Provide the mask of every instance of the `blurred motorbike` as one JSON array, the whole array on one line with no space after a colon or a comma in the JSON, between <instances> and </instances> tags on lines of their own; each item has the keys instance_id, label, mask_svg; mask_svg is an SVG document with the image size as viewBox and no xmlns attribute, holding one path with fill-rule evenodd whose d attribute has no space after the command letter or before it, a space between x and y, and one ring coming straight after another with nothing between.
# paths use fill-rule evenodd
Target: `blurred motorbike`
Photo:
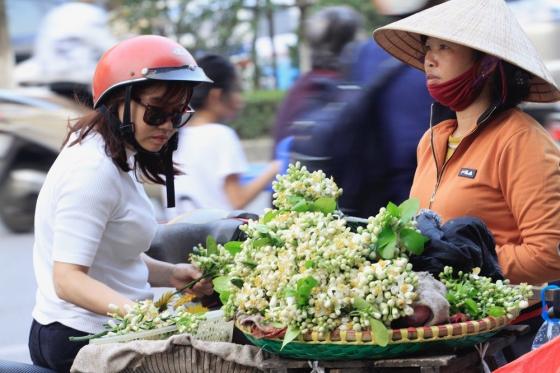
<instances>
[{"instance_id":1,"label":"blurred motorbike","mask_svg":"<svg viewBox=\"0 0 560 373\"><path fill-rule=\"evenodd\" d=\"M0 217L7 228L16 233L30 232L33 228L33 221L36 199L46 176L48 170L54 161L59 151L66 132L66 127L69 119L77 117L87 109L64 97L56 95L44 88L22 88L14 90L0 90Z\"/></svg>"}]
</instances>

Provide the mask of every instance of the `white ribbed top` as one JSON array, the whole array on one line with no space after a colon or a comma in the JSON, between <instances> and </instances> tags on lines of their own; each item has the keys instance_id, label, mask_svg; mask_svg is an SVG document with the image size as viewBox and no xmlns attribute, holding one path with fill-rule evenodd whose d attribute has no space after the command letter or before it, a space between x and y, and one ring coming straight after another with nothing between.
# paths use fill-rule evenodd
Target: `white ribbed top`
<instances>
[{"instance_id":1,"label":"white ribbed top","mask_svg":"<svg viewBox=\"0 0 560 373\"><path fill-rule=\"evenodd\" d=\"M38 198L35 219L34 268L38 286L33 316L41 325L57 321L67 326L89 333L101 331L108 318L91 312L60 299L55 292L52 277L53 262L58 261L90 267L89 275L133 300L145 299L153 296L147 280L149 271L139 255L147 250L156 232L157 224L152 206L142 186L133 175L120 170L105 153L103 139L98 135L91 135L82 143L63 149L51 168ZM134 154L128 152L130 161Z\"/></svg>"}]
</instances>

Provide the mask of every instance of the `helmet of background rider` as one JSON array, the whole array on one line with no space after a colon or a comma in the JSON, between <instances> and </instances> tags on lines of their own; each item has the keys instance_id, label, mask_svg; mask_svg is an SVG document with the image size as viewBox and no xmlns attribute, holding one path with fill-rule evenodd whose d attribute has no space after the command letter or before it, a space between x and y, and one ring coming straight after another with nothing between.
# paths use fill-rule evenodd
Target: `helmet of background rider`
<instances>
[{"instance_id":1,"label":"helmet of background rider","mask_svg":"<svg viewBox=\"0 0 560 373\"><path fill-rule=\"evenodd\" d=\"M318 69L322 69L337 70L341 64L340 56L346 45L355 40L360 30L363 23L363 18L357 11L348 6L330 6L321 9L306 20L305 28L306 32L306 38L309 43L311 54L311 60L313 68Z\"/></svg>"}]
</instances>

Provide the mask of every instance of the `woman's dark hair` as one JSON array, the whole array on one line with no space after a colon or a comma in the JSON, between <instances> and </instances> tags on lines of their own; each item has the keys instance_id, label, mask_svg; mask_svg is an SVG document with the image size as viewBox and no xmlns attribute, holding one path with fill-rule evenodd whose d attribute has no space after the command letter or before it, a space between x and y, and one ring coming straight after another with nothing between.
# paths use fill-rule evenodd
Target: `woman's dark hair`
<instances>
[{"instance_id":1,"label":"woman's dark hair","mask_svg":"<svg viewBox=\"0 0 560 373\"><path fill-rule=\"evenodd\" d=\"M510 108L516 106L526 99L530 91L530 81L531 75L524 70L508 62L502 60L500 63L502 64L505 76L506 88L507 95L505 100L502 104L504 108ZM500 78L499 69L496 69L494 76L495 85L493 84L494 89L492 93L493 99L499 99L502 91L502 83Z\"/></svg>"},{"instance_id":2,"label":"woman's dark hair","mask_svg":"<svg viewBox=\"0 0 560 373\"><path fill-rule=\"evenodd\" d=\"M124 102L124 87L119 87L103 99L103 106L107 111L99 108L90 112L68 125L69 130L62 146L72 146L83 141L90 132L97 132L105 141L105 152L122 171L129 172L132 168L128 165L125 148L128 144L119 132L118 108L120 103ZM186 96L192 92L192 87L189 83L172 81L164 82L144 81L133 85L132 92L132 97L138 97L159 84L165 87L165 92L160 99L162 106L179 106L184 103ZM158 153L136 152L135 161L143 177L150 181L160 184L165 185L165 181L162 177L165 173L164 155L170 150L167 143ZM175 174L180 174L179 170L175 169Z\"/></svg>"},{"instance_id":3,"label":"woman's dark hair","mask_svg":"<svg viewBox=\"0 0 560 373\"><path fill-rule=\"evenodd\" d=\"M212 88L221 88L225 95L239 88L235 66L227 59L219 55L209 54L197 60L198 66L202 68L207 76L214 81L211 83L203 83L196 87L191 98L190 105L196 110L202 108Z\"/></svg>"}]
</instances>

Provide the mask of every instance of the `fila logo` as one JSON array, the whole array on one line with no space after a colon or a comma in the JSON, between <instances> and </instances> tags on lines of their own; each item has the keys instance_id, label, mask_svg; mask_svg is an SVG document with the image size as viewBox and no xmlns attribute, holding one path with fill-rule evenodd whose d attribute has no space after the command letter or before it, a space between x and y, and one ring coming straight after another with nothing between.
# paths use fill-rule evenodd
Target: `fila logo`
<instances>
[{"instance_id":1,"label":"fila logo","mask_svg":"<svg viewBox=\"0 0 560 373\"><path fill-rule=\"evenodd\" d=\"M464 168L463 167L460 171L458 176L473 179L475 178L477 171L476 169Z\"/></svg>"}]
</instances>

